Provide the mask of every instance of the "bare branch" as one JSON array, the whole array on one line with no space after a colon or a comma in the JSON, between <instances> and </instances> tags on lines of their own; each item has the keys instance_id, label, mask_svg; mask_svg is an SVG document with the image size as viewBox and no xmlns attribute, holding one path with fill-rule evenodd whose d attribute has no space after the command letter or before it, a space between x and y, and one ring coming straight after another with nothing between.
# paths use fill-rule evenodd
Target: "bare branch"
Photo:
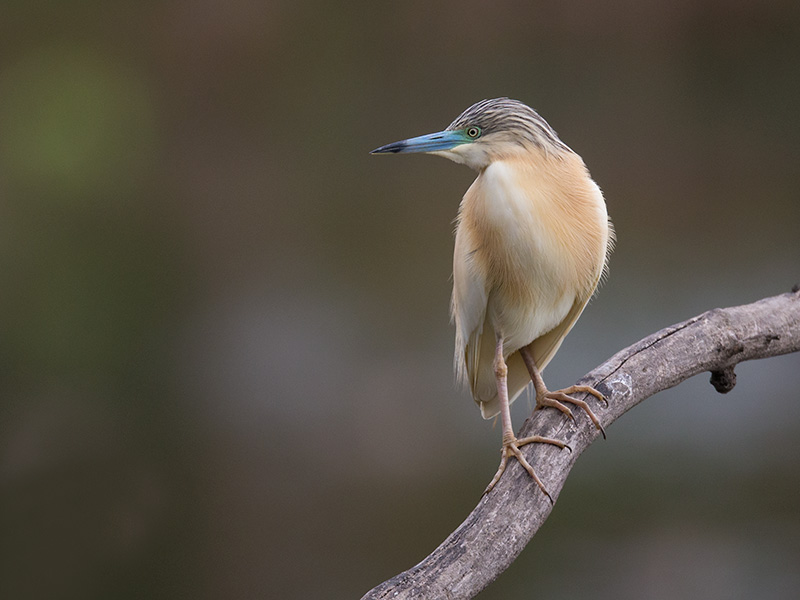
<instances>
[{"instance_id":1,"label":"bare branch","mask_svg":"<svg viewBox=\"0 0 800 600\"><path fill-rule=\"evenodd\" d=\"M714 310L662 330L621 351L576 383L595 387L609 398L609 407L604 409L598 402L597 413L605 428L638 403L695 375L707 371L711 372L711 383L721 394L731 390L735 382L734 366L742 361L780 355L800 350L800 291L764 299L749 305ZM491 493L484 496L466 520L437 548L419 564L379 585L365 595L362 600L388 599L399 600L467 599L473 597L494 580L512 563L549 515L552 505L518 464L513 463ZM523 437L536 433L566 441L573 449L572 453L544 444L530 444L522 450L556 501L576 458L600 435L588 419L566 420L556 411L536 411L524 424L519 434Z\"/></svg>"}]
</instances>

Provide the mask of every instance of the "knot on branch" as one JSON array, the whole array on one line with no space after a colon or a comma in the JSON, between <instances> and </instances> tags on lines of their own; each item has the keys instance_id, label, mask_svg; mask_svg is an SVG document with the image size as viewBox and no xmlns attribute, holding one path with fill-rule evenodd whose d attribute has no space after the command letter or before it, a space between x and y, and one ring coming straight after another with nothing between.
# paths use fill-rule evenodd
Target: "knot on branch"
<instances>
[{"instance_id":1,"label":"knot on branch","mask_svg":"<svg viewBox=\"0 0 800 600\"><path fill-rule=\"evenodd\" d=\"M724 394L730 392L735 387L736 381L736 376L733 365L732 365L721 370L711 372L710 382L718 393Z\"/></svg>"}]
</instances>

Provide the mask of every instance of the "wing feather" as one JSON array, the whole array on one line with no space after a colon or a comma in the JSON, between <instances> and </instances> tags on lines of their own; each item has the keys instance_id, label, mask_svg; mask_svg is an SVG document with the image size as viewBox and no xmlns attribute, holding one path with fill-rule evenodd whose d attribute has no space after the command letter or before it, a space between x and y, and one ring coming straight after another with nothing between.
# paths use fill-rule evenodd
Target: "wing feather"
<instances>
[{"instance_id":1,"label":"wing feather","mask_svg":"<svg viewBox=\"0 0 800 600\"><path fill-rule=\"evenodd\" d=\"M487 285L486 279L471 259L475 251L467 230L460 228L456 234L453 270L453 291L451 309L451 314L456 327L455 360L457 379L473 387L475 383L475 375L474 366L480 361L482 333L484 329L488 302ZM490 352L494 349L491 341L488 345Z\"/></svg>"}]
</instances>

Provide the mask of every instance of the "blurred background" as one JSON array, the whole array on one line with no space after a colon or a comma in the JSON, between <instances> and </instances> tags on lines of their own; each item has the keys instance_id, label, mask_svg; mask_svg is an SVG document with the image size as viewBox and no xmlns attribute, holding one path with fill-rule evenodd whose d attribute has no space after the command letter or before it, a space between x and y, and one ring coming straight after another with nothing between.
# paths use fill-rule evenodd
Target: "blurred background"
<instances>
[{"instance_id":1,"label":"blurred background","mask_svg":"<svg viewBox=\"0 0 800 600\"><path fill-rule=\"evenodd\" d=\"M794 1L717 0L529 2L515 1L300 2L257 0L31 2L5 0L0 27L0 592L2 598L354 598L423 558L468 515L497 466L500 435L452 380L453 330L448 321L453 219L474 172L435 157L369 157L378 145L441 129L474 101L505 94L535 107L584 159L604 192L619 235L608 280L546 372L550 388L568 385L620 349L665 326L715 307L741 304L784 292L800 281L800 109L800 5ZM795 598L800 579L800 355L742 364L736 389L718 396L702 375L643 403L618 421L578 462L549 521L510 569L480 598ZM530 408L523 399L514 406L514 425L521 425Z\"/></svg>"}]
</instances>

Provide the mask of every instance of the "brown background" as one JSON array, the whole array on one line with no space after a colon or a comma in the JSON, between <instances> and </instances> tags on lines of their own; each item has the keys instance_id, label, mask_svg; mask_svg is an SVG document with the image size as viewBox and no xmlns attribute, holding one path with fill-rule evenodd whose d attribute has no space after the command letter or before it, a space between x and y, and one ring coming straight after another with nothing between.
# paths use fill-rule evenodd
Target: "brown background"
<instances>
[{"instance_id":1,"label":"brown background","mask_svg":"<svg viewBox=\"0 0 800 600\"><path fill-rule=\"evenodd\" d=\"M800 151L800 13L797 2L727 1L495 2L312 2L221 0L38 2L8 0L0 22L0 595L4 598L357 598L372 586L418 561L466 516L497 466L499 433L453 385L448 307L453 224L458 201L475 174L435 157L369 157L368 151L384 143L441 129L475 100L507 94L531 104L581 154L603 189L620 238L607 282L545 374L551 386L565 386L619 349L664 326L714 307L738 304L786 291L800 280L798 161ZM740 366L738 387L726 397L715 394L704 375L644 403L619 421L578 463L550 520L521 557L481 598L793 598L800 587L800 360L797 355ZM530 409L522 399L513 410L517 426Z\"/></svg>"}]
</instances>

